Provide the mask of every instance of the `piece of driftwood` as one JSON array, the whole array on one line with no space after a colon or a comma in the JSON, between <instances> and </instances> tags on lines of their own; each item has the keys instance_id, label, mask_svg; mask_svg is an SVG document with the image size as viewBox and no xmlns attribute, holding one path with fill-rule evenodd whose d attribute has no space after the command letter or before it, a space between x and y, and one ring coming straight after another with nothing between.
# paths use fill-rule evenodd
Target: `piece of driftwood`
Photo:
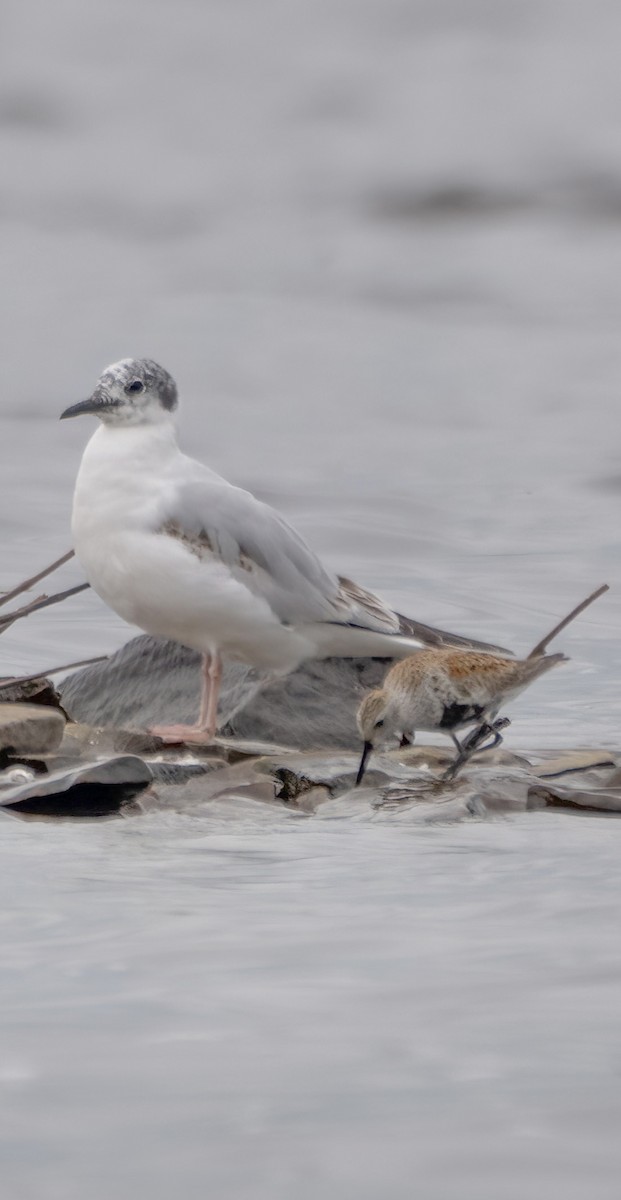
<instances>
[{"instance_id":1,"label":"piece of driftwood","mask_svg":"<svg viewBox=\"0 0 621 1200\"><path fill-rule=\"evenodd\" d=\"M87 589L90 585L86 582L49 596L43 593L31 601L7 613L0 615L0 635L6 631L15 621L51 605L56 604ZM7 592L0 594L0 608L22 594L71 559L75 552L71 550L32 576L21 582Z\"/></svg>"},{"instance_id":2,"label":"piece of driftwood","mask_svg":"<svg viewBox=\"0 0 621 1200\"><path fill-rule=\"evenodd\" d=\"M70 550L58 559L34 575L21 582L12 589L6 592L0 594L0 607L14 599L32 587L68 561L74 556L74 551Z\"/></svg>"},{"instance_id":3,"label":"piece of driftwood","mask_svg":"<svg viewBox=\"0 0 621 1200\"><path fill-rule=\"evenodd\" d=\"M0 635L6 631L15 621L32 613L60 602L87 589L90 585L86 582L50 596L44 595L39 596L33 601L0 617Z\"/></svg>"},{"instance_id":4,"label":"piece of driftwood","mask_svg":"<svg viewBox=\"0 0 621 1200\"><path fill-rule=\"evenodd\" d=\"M106 661L108 656L102 655L61 665L38 672L22 676L8 677L0 677L0 693L4 690L8 690L20 685L40 680L43 682L50 676L68 670L76 669L82 667Z\"/></svg>"}]
</instances>

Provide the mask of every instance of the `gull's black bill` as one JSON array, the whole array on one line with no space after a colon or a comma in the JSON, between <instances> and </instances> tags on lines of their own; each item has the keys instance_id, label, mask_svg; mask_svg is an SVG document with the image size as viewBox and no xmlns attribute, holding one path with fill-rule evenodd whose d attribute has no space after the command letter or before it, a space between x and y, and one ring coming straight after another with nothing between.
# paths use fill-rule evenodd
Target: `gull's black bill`
<instances>
[{"instance_id":1,"label":"gull's black bill","mask_svg":"<svg viewBox=\"0 0 621 1200\"><path fill-rule=\"evenodd\" d=\"M60 419L68 418L85 414L90 414L99 415L104 411L119 408L123 402L110 395L107 389L101 386L97 386L89 398L79 402L69 407L62 412Z\"/></svg>"},{"instance_id":2,"label":"gull's black bill","mask_svg":"<svg viewBox=\"0 0 621 1200\"><path fill-rule=\"evenodd\" d=\"M95 395L85 400L79 402L65 409L60 416L60 420L85 414L97 414L104 406L105 402L100 398Z\"/></svg>"},{"instance_id":3,"label":"gull's black bill","mask_svg":"<svg viewBox=\"0 0 621 1200\"><path fill-rule=\"evenodd\" d=\"M365 742L355 783L355 786L359 786L363 778L366 768L367 761L372 751L373 747L371 742Z\"/></svg>"}]
</instances>

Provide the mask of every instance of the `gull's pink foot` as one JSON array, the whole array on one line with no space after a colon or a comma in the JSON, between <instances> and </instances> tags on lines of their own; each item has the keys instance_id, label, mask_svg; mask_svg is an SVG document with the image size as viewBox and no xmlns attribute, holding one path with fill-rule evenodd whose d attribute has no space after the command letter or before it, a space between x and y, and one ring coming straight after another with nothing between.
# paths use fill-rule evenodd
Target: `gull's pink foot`
<instances>
[{"instance_id":1,"label":"gull's pink foot","mask_svg":"<svg viewBox=\"0 0 621 1200\"><path fill-rule=\"evenodd\" d=\"M202 727L178 724L167 726L153 726L149 728L149 732L169 744L178 744L189 743L207 745L213 741L216 731Z\"/></svg>"}]
</instances>

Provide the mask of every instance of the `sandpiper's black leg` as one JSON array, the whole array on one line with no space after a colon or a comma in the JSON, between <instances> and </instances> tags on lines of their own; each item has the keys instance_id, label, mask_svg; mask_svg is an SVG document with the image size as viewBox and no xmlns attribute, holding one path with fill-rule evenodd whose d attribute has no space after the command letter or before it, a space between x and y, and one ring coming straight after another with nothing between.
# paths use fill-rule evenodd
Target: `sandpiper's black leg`
<instances>
[{"instance_id":1,"label":"sandpiper's black leg","mask_svg":"<svg viewBox=\"0 0 621 1200\"><path fill-rule=\"evenodd\" d=\"M492 749L502 743L503 739L502 735L500 731L505 729L510 723L510 719L506 717L502 717L497 719L488 727L489 731L492 735L492 740L487 744L478 748L483 749Z\"/></svg>"},{"instance_id":2,"label":"sandpiper's black leg","mask_svg":"<svg viewBox=\"0 0 621 1200\"><path fill-rule=\"evenodd\" d=\"M475 728L465 741L460 745L455 735L451 733L452 738L458 750L456 757L447 769L441 779L450 781L475 752L492 749L499 745L503 739L500 731L506 728L510 723L509 718L501 717L491 723L485 722ZM484 742L491 734L491 742Z\"/></svg>"},{"instance_id":3,"label":"sandpiper's black leg","mask_svg":"<svg viewBox=\"0 0 621 1200\"><path fill-rule=\"evenodd\" d=\"M448 731L456 749L456 755L454 759L441 777L442 781L447 781L453 778L458 771L470 755L466 751L465 744L462 745L453 731Z\"/></svg>"}]
</instances>

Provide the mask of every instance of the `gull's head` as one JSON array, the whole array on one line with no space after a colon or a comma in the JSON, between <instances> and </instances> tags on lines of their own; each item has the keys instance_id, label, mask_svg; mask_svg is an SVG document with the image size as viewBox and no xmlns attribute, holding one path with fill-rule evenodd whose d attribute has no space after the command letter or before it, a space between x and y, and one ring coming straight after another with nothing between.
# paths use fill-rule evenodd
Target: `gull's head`
<instances>
[{"instance_id":1,"label":"gull's head","mask_svg":"<svg viewBox=\"0 0 621 1200\"><path fill-rule=\"evenodd\" d=\"M178 401L176 384L168 372L152 360L127 358L107 367L100 377L94 390L90 397L66 409L61 415L61 419L86 414L93 414L109 425L123 425L156 424L168 419L177 407Z\"/></svg>"},{"instance_id":2,"label":"gull's head","mask_svg":"<svg viewBox=\"0 0 621 1200\"><path fill-rule=\"evenodd\" d=\"M357 726L363 741L363 749L356 781L356 787L360 784L364 775L368 759L374 747L390 739L391 735L397 731L391 718L389 694L383 689L378 689L368 693L364 698L357 713Z\"/></svg>"}]
</instances>

